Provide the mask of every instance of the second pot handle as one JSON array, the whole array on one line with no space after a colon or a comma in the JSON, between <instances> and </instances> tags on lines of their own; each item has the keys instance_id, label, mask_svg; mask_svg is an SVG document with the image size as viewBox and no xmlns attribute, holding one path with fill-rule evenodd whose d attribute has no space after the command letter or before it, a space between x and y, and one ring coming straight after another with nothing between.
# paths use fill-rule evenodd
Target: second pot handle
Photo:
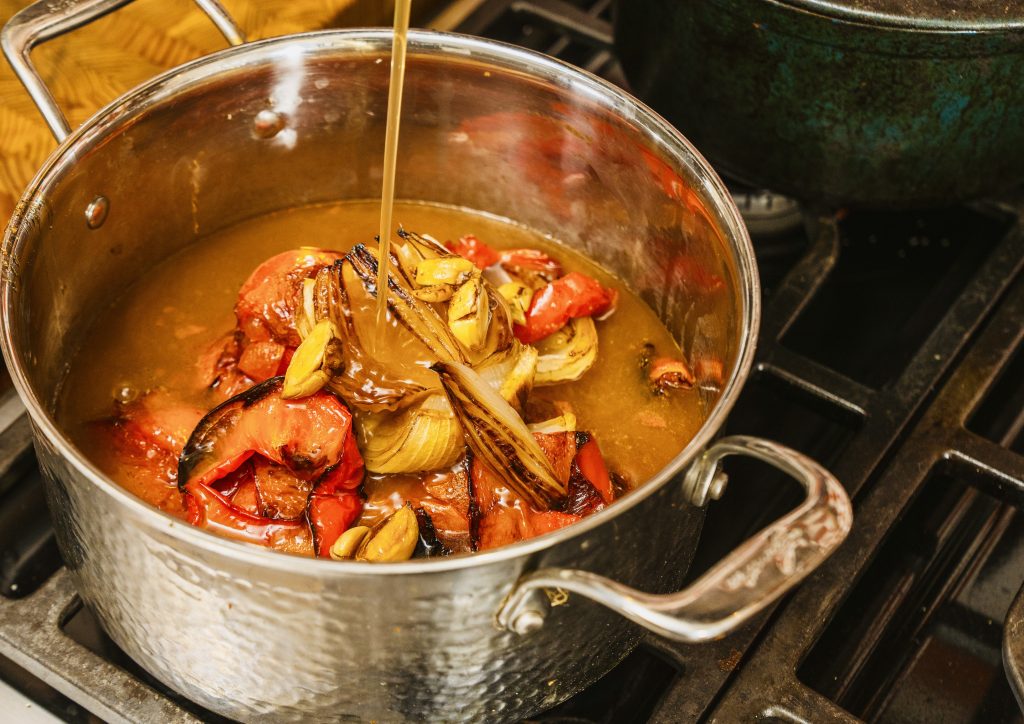
<instances>
[{"instance_id":1,"label":"second pot handle","mask_svg":"<svg viewBox=\"0 0 1024 724\"><path fill-rule=\"evenodd\" d=\"M844 489L828 471L807 456L779 444L754 437L734 436L716 441L692 464L685 477L684 487L691 502L700 505L720 493L726 479L718 470L719 461L730 455L746 455L767 462L797 479L806 491L804 502L743 543L685 590L668 594L648 594L594 573L570 569L543 569L520 578L498 613L498 624L523 635L542 626L547 608L541 589L561 589L593 600L656 633L677 641L698 642L720 637L736 628L804 579L844 540L852 524L852 506Z\"/></svg>"},{"instance_id":2,"label":"second pot handle","mask_svg":"<svg viewBox=\"0 0 1024 724\"><path fill-rule=\"evenodd\" d=\"M134 0L38 0L12 16L0 33L0 44L9 63L42 114L55 138L59 143L71 133L70 126L51 93L31 62L30 55L35 46L85 25L132 2ZM231 45L238 45L245 42L244 35L218 0L195 0L196 4L205 12Z\"/></svg>"}]
</instances>

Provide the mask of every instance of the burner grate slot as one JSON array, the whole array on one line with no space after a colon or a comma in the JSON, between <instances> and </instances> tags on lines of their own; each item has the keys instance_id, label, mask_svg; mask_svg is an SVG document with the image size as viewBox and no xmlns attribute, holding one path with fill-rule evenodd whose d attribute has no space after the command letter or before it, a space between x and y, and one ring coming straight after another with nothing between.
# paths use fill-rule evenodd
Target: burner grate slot
<instances>
[{"instance_id":1,"label":"burner grate slot","mask_svg":"<svg viewBox=\"0 0 1024 724\"><path fill-rule=\"evenodd\" d=\"M1015 452L1024 454L1024 345L1020 345L1014 354L1012 359L973 415L967 421L967 428L993 441L1007 440L1006 447Z\"/></svg>"},{"instance_id":2,"label":"burner grate slot","mask_svg":"<svg viewBox=\"0 0 1024 724\"><path fill-rule=\"evenodd\" d=\"M1024 580L1024 518L1012 507L981 492L953 475L937 472L927 479L923 488L797 672L799 679L857 716L870 720L924 721L918 708L923 697L933 704L942 701L951 721L969 721L972 713L983 713L993 721L1013 721L1004 717L1016 707L1003 675L1000 655L1001 623L1016 591L1006 582Z\"/></svg>"},{"instance_id":3,"label":"burner grate slot","mask_svg":"<svg viewBox=\"0 0 1024 724\"><path fill-rule=\"evenodd\" d=\"M983 214L969 208L953 208L915 214L897 214L889 212L860 212L850 215L839 224L841 250L836 268L783 340L784 345L876 389L898 377L1010 227L1010 219Z\"/></svg>"},{"instance_id":4,"label":"burner grate slot","mask_svg":"<svg viewBox=\"0 0 1024 724\"><path fill-rule=\"evenodd\" d=\"M651 648L641 645L622 661L618 666L588 689L591 693L584 697L575 697L523 723L536 722L546 724L612 724L616 722L640 722L647 721L655 709L664 691L669 688L678 675L678 669Z\"/></svg>"},{"instance_id":5,"label":"burner grate slot","mask_svg":"<svg viewBox=\"0 0 1024 724\"><path fill-rule=\"evenodd\" d=\"M9 598L19 598L29 595L58 570L62 564L49 514L46 507L43 481L38 470L33 469L29 474L22 476L12 488L0 496L0 595Z\"/></svg>"}]
</instances>

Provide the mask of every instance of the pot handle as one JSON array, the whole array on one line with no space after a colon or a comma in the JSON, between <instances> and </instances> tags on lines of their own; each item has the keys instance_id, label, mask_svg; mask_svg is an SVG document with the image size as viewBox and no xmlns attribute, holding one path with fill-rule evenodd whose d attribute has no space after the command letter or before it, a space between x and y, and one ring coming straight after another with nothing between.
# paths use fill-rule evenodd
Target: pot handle
<instances>
[{"instance_id":1,"label":"pot handle","mask_svg":"<svg viewBox=\"0 0 1024 724\"><path fill-rule=\"evenodd\" d=\"M12 16L0 33L0 45L9 63L40 111L58 142L62 142L72 131L57 103L31 61L30 55L35 46L85 25L132 2L134 0L38 0ZM194 0L216 26L231 45L238 45L245 42L244 34L218 0Z\"/></svg>"},{"instance_id":2,"label":"pot handle","mask_svg":"<svg viewBox=\"0 0 1024 724\"><path fill-rule=\"evenodd\" d=\"M722 438L702 453L685 475L683 486L689 500L699 506L720 495L727 479L717 468L722 459L731 455L746 455L770 464L796 478L806 490L806 499L796 508L754 535L683 591L667 594L648 594L596 574L573 569L543 569L520 578L497 614L498 624L522 635L543 626L547 605L539 591L558 589L590 598L663 637L686 642L699 642L726 635L796 585L836 549L850 530L853 512L848 496L837 480L819 464L798 452L774 442L746 436Z\"/></svg>"}]
</instances>

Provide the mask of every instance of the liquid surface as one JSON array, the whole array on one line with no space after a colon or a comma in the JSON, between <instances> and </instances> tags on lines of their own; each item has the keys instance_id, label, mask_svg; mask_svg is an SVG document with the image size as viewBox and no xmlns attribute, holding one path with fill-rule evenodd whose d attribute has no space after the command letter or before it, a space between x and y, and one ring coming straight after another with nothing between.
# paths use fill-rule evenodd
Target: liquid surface
<instances>
[{"instance_id":1,"label":"liquid surface","mask_svg":"<svg viewBox=\"0 0 1024 724\"><path fill-rule=\"evenodd\" d=\"M127 489L169 512L181 514L181 501L176 489L126 464L99 421L110 420L120 401L135 399L148 392L164 393L204 414L219 401L204 385L209 378L211 354L235 324L234 307L239 288L256 266L274 254L304 245L343 251L374 236L380 208L376 202L349 202L330 205L298 208L253 219L205 238L163 262L142 278L96 320L91 338L72 364L61 398L59 415L73 441L91 461ZM471 233L497 248L532 247L542 249L561 261L567 271L581 271L620 291L617 309L609 319L597 322L599 349L596 364L576 383L534 389L531 398L571 402L578 419L578 429L593 433L612 471L622 475L630 488L637 486L659 471L683 448L703 424L696 392L682 389L663 396L653 395L639 364L645 342L653 343L659 355L681 356L677 346L651 309L626 289L622 283L580 255L531 230L498 219L453 208L400 202L395 207L395 223L445 241ZM401 506L404 486L419 486L420 481L388 479L395 491L387 508ZM386 511L369 505L363 519L370 520ZM382 481L368 475L368 490Z\"/></svg>"}]
</instances>

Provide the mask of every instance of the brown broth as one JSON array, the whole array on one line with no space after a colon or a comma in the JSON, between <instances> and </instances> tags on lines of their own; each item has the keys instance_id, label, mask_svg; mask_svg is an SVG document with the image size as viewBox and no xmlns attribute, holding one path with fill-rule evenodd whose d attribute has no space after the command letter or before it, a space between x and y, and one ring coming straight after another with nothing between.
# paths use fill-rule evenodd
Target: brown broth
<instances>
[{"instance_id":1,"label":"brown broth","mask_svg":"<svg viewBox=\"0 0 1024 724\"><path fill-rule=\"evenodd\" d=\"M179 401L206 412L217 402L200 382L208 372L198 363L235 324L233 309L239 287L257 265L274 254L304 245L345 251L355 243L372 239L379 219L379 202L347 202L298 208L252 219L207 237L156 266L96 321L88 346L73 360L61 400L60 418L76 445L109 476L142 498L171 512L180 513L180 499L165 483L148 479L124 463L94 422L112 416L116 401L160 389ZM660 355L680 355L680 350L652 310L619 281L581 255L536 232L503 220L461 209L423 204L397 203L395 222L442 240L473 234L497 248L530 247L546 250L569 271L579 270L620 291L618 308L608 320L598 322L599 352L596 364L577 383L534 389L534 397L571 402L581 429L594 433L611 470L624 476L633 487L662 469L694 435L703 422L696 392L683 390L664 396L653 396L638 365L644 342L653 342ZM378 477L367 481L368 486L384 484ZM367 520L381 511L366 510ZM400 505L401 493L393 498Z\"/></svg>"}]
</instances>

